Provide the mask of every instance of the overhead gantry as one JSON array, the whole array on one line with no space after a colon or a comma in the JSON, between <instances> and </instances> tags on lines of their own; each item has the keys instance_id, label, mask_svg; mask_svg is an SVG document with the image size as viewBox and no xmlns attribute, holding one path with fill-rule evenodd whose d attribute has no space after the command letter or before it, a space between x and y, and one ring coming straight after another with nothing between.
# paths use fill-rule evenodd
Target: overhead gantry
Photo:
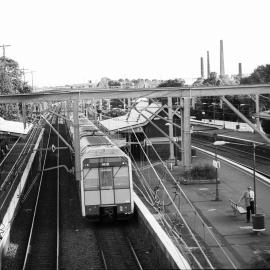
<instances>
[{"instance_id":1,"label":"overhead gantry","mask_svg":"<svg viewBox=\"0 0 270 270\"><path fill-rule=\"evenodd\" d=\"M79 145L78 102L82 100L104 99L143 98L148 98L169 97L169 104L172 97L180 98L181 123L182 145L182 163L186 171L191 170L191 145L190 122L190 108L191 100L196 97L211 96L220 96L223 101L242 119L252 127L254 131L260 134L267 143L270 143L269 138L262 133L259 128L248 121L224 96L254 95L257 97L256 114L258 115L259 111L258 100L258 96L262 94L270 94L270 84L265 84L261 85L251 85L231 86L209 87L156 88L108 89L97 88L81 89L57 89L49 91L38 92L26 94L2 95L0 97L0 104L17 103L21 103L22 105L24 118L25 116L25 104L32 103L63 102L73 102L75 145ZM79 152L75 148L75 159L76 179L79 180L80 165ZM172 124L170 130L170 135L172 135ZM169 110L169 118L171 117L171 113ZM173 153L171 152L171 157L173 157ZM174 147L170 146L170 150Z\"/></svg>"}]
</instances>

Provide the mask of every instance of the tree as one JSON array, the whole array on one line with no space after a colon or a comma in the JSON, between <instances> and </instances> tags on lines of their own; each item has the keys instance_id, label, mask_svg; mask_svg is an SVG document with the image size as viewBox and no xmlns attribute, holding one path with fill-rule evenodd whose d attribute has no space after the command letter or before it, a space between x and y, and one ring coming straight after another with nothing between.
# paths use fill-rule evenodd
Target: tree
<instances>
[{"instance_id":1,"label":"tree","mask_svg":"<svg viewBox=\"0 0 270 270\"><path fill-rule=\"evenodd\" d=\"M121 83L118 81L110 80L108 83L109 87L116 87L121 86Z\"/></svg>"},{"instance_id":2,"label":"tree","mask_svg":"<svg viewBox=\"0 0 270 270\"><path fill-rule=\"evenodd\" d=\"M135 85L139 83L139 79L132 79L131 82L135 84Z\"/></svg>"},{"instance_id":3,"label":"tree","mask_svg":"<svg viewBox=\"0 0 270 270\"><path fill-rule=\"evenodd\" d=\"M266 66L262 65L258 66L249 77L243 78L241 79L240 84L252 84L265 83L269 83L270 81L270 65L268 64L264 65Z\"/></svg>"},{"instance_id":4,"label":"tree","mask_svg":"<svg viewBox=\"0 0 270 270\"><path fill-rule=\"evenodd\" d=\"M186 82L182 79L173 79L175 80L168 79L170 80L167 80L158 85L158 87L183 87L185 83Z\"/></svg>"},{"instance_id":5,"label":"tree","mask_svg":"<svg viewBox=\"0 0 270 270\"><path fill-rule=\"evenodd\" d=\"M31 92L31 87L22 79L23 75L23 71L19 69L19 65L18 64L15 60L8 58L0 57L0 90L1 94L22 93L26 93Z\"/></svg>"}]
</instances>

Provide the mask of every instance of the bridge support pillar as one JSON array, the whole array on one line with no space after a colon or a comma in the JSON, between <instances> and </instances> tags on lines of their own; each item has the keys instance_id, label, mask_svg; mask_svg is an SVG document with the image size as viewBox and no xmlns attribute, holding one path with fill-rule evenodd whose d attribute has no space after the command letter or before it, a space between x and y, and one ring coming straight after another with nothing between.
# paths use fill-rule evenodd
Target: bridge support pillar
<instances>
[{"instance_id":1,"label":"bridge support pillar","mask_svg":"<svg viewBox=\"0 0 270 270\"><path fill-rule=\"evenodd\" d=\"M255 111L256 119L255 117L256 121L256 125L257 129L261 130L261 126L259 116L260 111L259 104L259 95L255 95Z\"/></svg>"},{"instance_id":2,"label":"bridge support pillar","mask_svg":"<svg viewBox=\"0 0 270 270\"><path fill-rule=\"evenodd\" d=\"M174 128L172 124L171 123L167 123L169 127L169 138L172 139L169 141L170 149L170 153L169 160L174 161L175 159L174 147L174 143L171 140L174 140L174 136L173 131ZM168 97L168 120L171 122L173 122L172 105L172 97Z\"/></svg>"},{"instance_id":3,"label":"bridge support pillar","mask_svg":"<svg viewBox=\"0 0 270 270\"><path fill-rule=\"evenodd\" d=\"M184 168L185 171L189 172L191 169L191 143L190 122L190 98L182 98L181 101L181 150L182 164Z\"/></svg>"}]
</instances>

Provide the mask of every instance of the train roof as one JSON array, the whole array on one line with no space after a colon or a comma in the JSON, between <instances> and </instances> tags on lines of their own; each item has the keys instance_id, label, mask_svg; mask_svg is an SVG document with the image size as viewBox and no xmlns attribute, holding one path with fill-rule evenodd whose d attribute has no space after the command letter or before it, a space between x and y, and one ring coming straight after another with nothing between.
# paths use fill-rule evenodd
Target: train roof
<instances>
[{"instance_id":1,"label":"train roof","mask_svg":"<svg viewBox=\"0 0 270 270\"><path fill-rule=\"evenodd\" d=\"M86 137L82 137L80 141L81 153L83 159L86 158L92 158L106 156L126 156L126 154L111 141L108 137L104 136L84 136Z\"/></svg>"},{"instance_id":2,"label":"train roof","mask_svg":"<svg viewBox=\"0 0 270 270\"><path fill-rule=\"evenodd\" d=\"M117 146L102 132L99 129L94 123L86 118L83 114L79 114L80 141L81 157L83 159L88 158L109 157L124 156L128 156ZM74 129L71 125L71 132L74 133ZM73 117L70 118L73 120Z\"/></svg>"},{"instance_id":3,"label":"train roof","mask_svg":"<svg viewBox=\"0 0 270 270\"><path fill-rule=\"evenodd\" d=\"M85 125L86 126L81 126L79 127L80 133L80 137L89 136L89 135L94 136L104 136L104 133L100 131L97 127L93 126Z\"/></svg>"},{"instance_id":4,"label":"train roof","mask_svg":"<svg viewBox=\"0 0 270 270\"><path fill-rule=\"evenodd\" d=\"M82 138L81 139L85 145L92 146L111 145L115 145L105 136L93 136L89 135L91 136L86 136Z\"/></svg>"}]
</instances>

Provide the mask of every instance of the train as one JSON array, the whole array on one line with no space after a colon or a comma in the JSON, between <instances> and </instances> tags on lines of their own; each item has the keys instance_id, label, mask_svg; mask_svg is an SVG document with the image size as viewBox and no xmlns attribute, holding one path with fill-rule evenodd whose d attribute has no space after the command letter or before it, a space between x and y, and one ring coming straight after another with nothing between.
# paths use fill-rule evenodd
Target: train
<instances>
[{"instance_id":1,"label":"train","mask_svg":"<svg viewBox=\"0 0 270 270\"><path fill-rule=\"evenodd\" d=\"M126 154L110 140L108 136L99 130L97 126L83 114L79 114L80 149L81 179L78 184L81 207L82 216L94 221L109 220L121 220L131 218L134 213L133 186L131 158ZM74 143L74 129L72 124L69 125L70 137ZM73 122L73 117L71 114L70 118Z\"/></svg>"}]
</instances>

